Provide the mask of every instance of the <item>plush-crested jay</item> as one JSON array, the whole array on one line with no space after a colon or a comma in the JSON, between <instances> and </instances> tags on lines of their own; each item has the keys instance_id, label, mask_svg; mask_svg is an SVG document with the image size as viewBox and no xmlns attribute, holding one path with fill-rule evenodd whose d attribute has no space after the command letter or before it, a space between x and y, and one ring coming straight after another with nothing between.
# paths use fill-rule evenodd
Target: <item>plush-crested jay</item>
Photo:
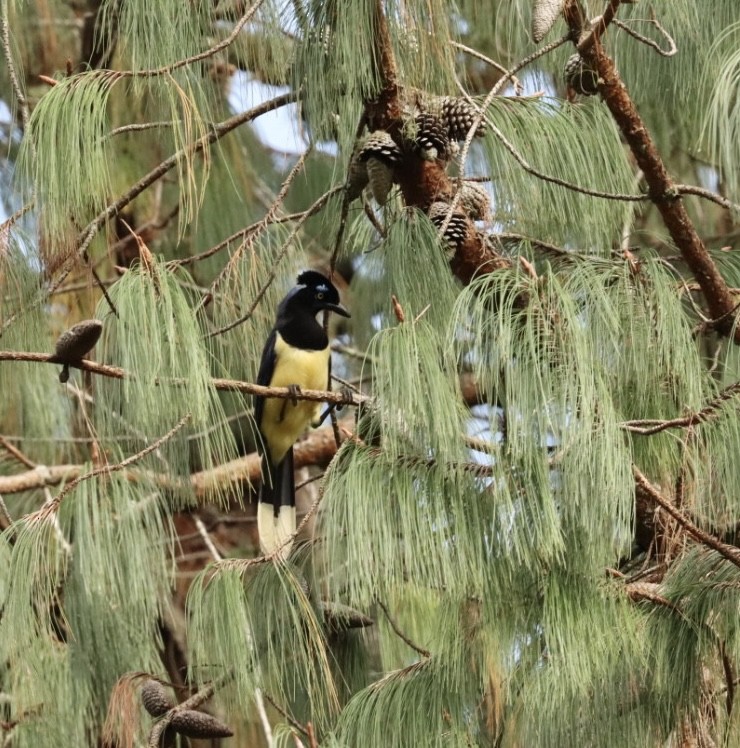
<instances>
[{"instance_id":1,"label":"plush-crested jay","mask_svg":"<svg viewBox=\"0 0 740 748\"><path fill-rule=\"evenodd\" d=\"M275 387L289 387L297 394L303 389L326 390L330 388L330 352L327 334L316 318L318 311L329 310L346 317L351 315L340 303L338 291L324 275L315 271L305 271L297 277L297 284L279 304L275 323L263 350L257 381L261 385ZM262 457L262 479L258 507L258 531L262 553L271 553L282 546L281 555L286 557L291 547L285 542L296 530L295 490L293 460L293 445L309 425L318 426L321 421L321 403L306 400L269 398L255 396L255 419L261 440L258 448Z\"/></svg>"}]
</instances>

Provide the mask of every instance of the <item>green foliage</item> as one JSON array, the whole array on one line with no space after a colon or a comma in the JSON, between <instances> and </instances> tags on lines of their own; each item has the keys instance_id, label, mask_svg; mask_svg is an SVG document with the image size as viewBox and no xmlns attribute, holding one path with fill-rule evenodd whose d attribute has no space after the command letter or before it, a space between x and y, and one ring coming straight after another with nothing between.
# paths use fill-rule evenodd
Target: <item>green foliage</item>
<instances>
[{"instance_id":1,"label":"green foliage","mask_svg":"<svg viewBox=\"0 0 740 748\"><path fill-rule=\"evenodd\" d=\"M738 83L740 79L740 54L737 50L740 39L740 23L728 26L718 36L707 56L714 64L710 67L709 61L705 66L705 76L701 87L709 91L709 104L706 114L705 127L708 143L708 150L714 162L719 166L722 177L726 183L729 196L736 200L740 200L740 173L737 168L738 154L737 144L740 140L740 103L736 94Z\"/></svg>"},{"instance_id":2,"label":"green foliage","mask_svg":"<svg viewBox=\"0 0 740 748\"><path fill-rule=\"evenodd\" d=\"M495 99L488 111L488 119L514 147L525 161L541 173L585 189L610 194L637 195L633 172L615 126L605 108L590 102L576 106L548 100L520 100L502 98ZM516 166L512 155L494 131L485 137L485 165L475 169L487 169L492 181L495 198L495 218L505 229L597 254L607 254L614 238L630 215L631 205L585 195L542 180Z\"/></svg>"},{"instance_id":3,"label":"green foliage","mask_svg":"<svg viewBox=\"0 0 740 748\"><path fill-rule=\"evenodd\" d=\"M95 427L101 439L114 441L122 433L137 440L142 448L152 440L165 435L188 413L192 414L189 425L157 451L157 460L174 476L188 476L191 469L191 448L196 465L207 467L233 458L233 440L225 424L219 400L210 378L210 359L194 314L192 296L178 283L178 273L155 261L149 260L129 270L109 291L118 315L107 314L98 348L99 355L109 363L121 367L131 375L121 380L106 379L100 383L101 396L106 406L95 410ZM195 434L207 428L207 438L187 440L188 434ZM104 316L107 304L102 299L99 313ZM181 482L185 496L189 493L188 482Z\"/></svg>"},{"instance_id":4,"label":"green foliage","mask_svg":"<svg viewBox=\"0 0 740 748\"><path fill-rule=\"evenodd\" d=\"M112 194L110 165L113 157L109 141L104 137L107 129L107 102L112 88L120 79L120 74L108 70L75 75L61 80L41 98L31 117L29 137L24 138L20 161L22 171L31 191L35 192L43 208L41 221L46 244L54 254L64 255L71 236L104 208Z\"/></svg>"},{"instance_id":5,"label":"green foliage","mask_svg":"<svg viewBox=\"0 0 740 748\"><path fill-rule=\"evenodd\" d=\"M600 96L565 101L561 67L574 48L569 41L516 73L527 94L494 98L466 164L450 163L448 173L489 178L492 215L474 226L509 266L469 279L421 209L450 193L435 164L410 163L428 182L415 200L405 172L384 207L334 194L311 217L290 218L345 181L358 130L398 85L402 109L420 92L457 96L462 86L480 103L503 71L450 43L459 39L508 68L567 31L560 19L542 44L531 41L532 0L489 3L436 0L266 0L228 48L187 63L226 37L249 3L104 2L95 32L115 44L111 68L63 76L64 59L84 41L67 2L30 0L12 8L10 53L32 113L17 166L26 193L37 198L25 224L0 225L0 322L4 349L51 352L55 334L92 311L105 325L94 358L124 371L124 378L74 370L69 385L59 386L56 366L0 362L0 465L12 525L0 537L0 727L17 720L10 743L30 747L96 743L112 688L127 671L185 674L194 689L213 684L229 725L247 721L263 696L280 745L294 745L295 722L311 725L321 746L659 746L685 744L690 726L707 731L697 743L732 746L739 741L738 709L729 712L740 649L737 568L635 489L634 465L695 525L734 546L740 519L739 397L722 391L740 378L740 349L711 328L700 291L651 201L608 198L642 194L645 182ZM249 481L257 473L249 398L215 390L213 377L253 382L276 306L303 267L331 267L353 319L332 321L333 371L366 394L354 431L329 463L331 431L320 444L298 512L313 508L287 562L247 558L256 553ZM670 33L679 52L665 57L614 22L602 38L676 182L708 184L738 200L738 2L677 0L656 6L656 26L645 3L622 3L616 19L668 49ZM297 92L311 150L279 204L275 201L296 158L272 151L246 125L196 156L195 148L229 112L233 62L244 85L257 81ZM734 217L696 196L682 199L728 286L740 287ZM115 212L85 256L79 258L78 232L164 160L179 152L177 168ZM124 468L84 480L55 507L43 466L83 460ZM350 605L373 624L345 631L325 611ZM1 128L5 175L15 166L18 128ZM195 472L212 470L194 530ZM704 413L647 436L634 425ZM19 106L3 65L0 95L17 117ZM397 80L384 82L382 52L392 51ZM90 280L92 266L106 287L116 312ZM583 0L590 19L604 12L604 0ZM27 476L34 488L16 494L11 479ZM185 644L172 660L159 652L172 641ZM242 229L245 234L217 252L206 252ZM35 86L39 73L59 80L52 88ZM375 13L383 10L390 37L384 38Z\"/></svg>"}]
</instances>

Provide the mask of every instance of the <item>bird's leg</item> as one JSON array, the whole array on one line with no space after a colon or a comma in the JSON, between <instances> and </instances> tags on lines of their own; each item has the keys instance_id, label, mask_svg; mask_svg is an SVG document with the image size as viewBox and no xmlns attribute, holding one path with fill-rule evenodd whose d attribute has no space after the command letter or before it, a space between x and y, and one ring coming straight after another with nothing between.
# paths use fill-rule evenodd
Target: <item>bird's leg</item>
<instances>
[{"instance_id":1,"label":"bird's leg","mask_svg":"<svg viewBox=\"0 0 740 748\"><path fill-rule=\"evenodd\" d=\"M283 403L280 414L280 421L283 421L284 419L288 402L291 402L294 407L298 405L298 397L301 393L301 387L296 384L291 384L287 386L290 393L290 397L284 400Z\"/></svg>"},{"instance_id":2,"label":"bird's leg","mask_svg":"<svg viewBox=\"0 0 740 748\"><path fill-rule=\"evenodd\" d=\"M333 410L339 411L345 406L340 403L335 403L328 406L317 421L312 422L313 428L318 428L323 423ZM354 394L351 388L344 385L339 389L343 398L350 401L352 400Z\"/></svg>"}]
</instances>

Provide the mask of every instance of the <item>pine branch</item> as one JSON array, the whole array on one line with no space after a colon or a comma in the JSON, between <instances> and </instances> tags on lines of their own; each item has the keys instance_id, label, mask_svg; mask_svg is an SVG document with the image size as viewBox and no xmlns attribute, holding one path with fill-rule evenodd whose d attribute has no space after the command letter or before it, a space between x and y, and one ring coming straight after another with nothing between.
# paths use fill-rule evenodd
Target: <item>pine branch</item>
<instances>
[{"instance_id":1,"label":"pine branch","mask_svg":"<svg viewBox=\"0 0 740 748\"><path fill-rule=\"evenodd\" d=\"M165 730L169 727L176 713L188 710L196 710L213 696L217 690L230 680L234 676L230 675L222 678L209 684L185 701L166 712L160 720L154 724L150 732L147 744L149 748L160 748Z\"/></svg>"},{"instance_id":2,"label":"pine branch","mask_svg":"<svg viewBox=\"0 0 740 748\"><path fill-rule=\"evenodd\" d=\"M78 485L85 480L101 475L105 475L123 470L130 465L138 461L158 449L184 427L191 417L191 413L187 413L167 433L139 452L113 465L104 465L79 476L66 485L62 491L41 509L28 516L29 521L44 521L56 513L63 499Z\"/></svg>"},{"instance_id":3,"label":"pine branch","mask_svg":"<svg viewBox=\"0 0 740 748\"><path fill-rule=\"evenodd\" d=\"M277 195L253 232L250 232L249 238L236 250L211 284L205 297L201 300L200 307L206 306L213 298L213 294L220 283L236 265L244 252L252 246L256 238L274 222L276 215L296 177L304 167L306 160L313 149L310 145L298 159L283 182ZM210 334L209 337L225 332L249 318L253 310L269 286L267 283L261 290L248 315L229 326ZM273 271L270 278L274 279L279 261L283 256L279 253L273 264ZM305 214L290 236L291 241L299 227L308 219Z\"/></svg>"},{"instance_id":4,"label":"pine branch","mask_svg":"<svg viewBox=\"0 0 740 748\"><path fill-rule=\"evenodd\" d=\"M633 465L633 473L639 486L649 495L652 500L660 506L674 519L681 525L688 534L706 546L714 550L732 563L740 568L740 549L725 543L698 527L652 484L636 465Z\"/></svg>"},{"instance_id":5,"label":"pine branch","mask_svg":"<svg viewBox=\"0 0 740 748\"><path fill-rule=\"evenodd\" d=\"M619 425L622 429L642 435L651 435L672 428L687 428L707 421L718 413L722 405L740 394L740 382L736 382L723 389L718 396L697 412L678 418L663 420L647 419L627 421Z\"/></svg>"},{"instance_id":6,"label":"pine branch","mask_svg":"<svg viewBox=\"0 0 740 748\"><path fill-rule=\"evenodd\" d=\"M382 601L376 600L377 605L381 608L392 629L397 636L412 649L419 654L425 659L429 659L432 656L430 651L416 644L402 631L391 615L388 609Z\"/></svg>"},{"instance_id":7,"label":"pine branch","mask_svg":"<svg viewBox=\"0 0 740 748\"><path fill-rule=\"evenodd\" d=\"M587 64L597 71L600 79L599 89L604 101L623 135L649 187L648 196L656 206L673 241L701 287L712 317L719 320L718 330L726 335L733 335L734 342L740 343L740 327L734 331L734 302L727 286L697 232L651 136L623 82L612 59L607 55L596 35L589 46L586 40L578 43L579 51ZM582 21L579 3L575 0L569 0L564 9L564 16L575 38L580 39ZM610 0L609 8L618 6L620 0Z\"/></svg>"},{"instance_id":8,"label":"pine branch","mask_svg":"<svg viewBox=\"0 0 740 748\"><path fill-rule=\"evenodd\" d=\"M358 394L304 389L296 394L286 387L268 387L241 381L213 377L210 381L215 390L228 391L274 398L304 400L330 403L343 406L348 405L357 406L369 400L368 396ZM116 379L134 379L135 375L120 368L84 359L78 362L68 363L69 367ZM0 351L0 361L29 361L56 364L54 354L13 351ZM188 380L184 378L159 378L153 383L158 386L184 386Z\"/></svg>"},{"instance_id":9,"label":"pine branch","mask_svg":"<svg viewBox=\"0 0 740 748\"><path fill-rule=\"evenodd\" d=\"M261 480L261 462L259 454L255 452L209 469L191 474L189 478L190 486L196 498L202 499L216 488L243 483L254 486ZM78 479L86 466L77 464L48 465L37 465L34 469L13 475L0 476L0 496L24 492ZM294 448L294 463L296 468L329 464L337 450L333 434L327 429L321 429L311 433L307 438L298 442ZM168 475L124 469L123 476L134 482L149 480L164 489L182 489L183 485L176 482ZM348 418L339 422L339 428L350 432L354 425L354 418Z\"/></svg>"}]
</instances>

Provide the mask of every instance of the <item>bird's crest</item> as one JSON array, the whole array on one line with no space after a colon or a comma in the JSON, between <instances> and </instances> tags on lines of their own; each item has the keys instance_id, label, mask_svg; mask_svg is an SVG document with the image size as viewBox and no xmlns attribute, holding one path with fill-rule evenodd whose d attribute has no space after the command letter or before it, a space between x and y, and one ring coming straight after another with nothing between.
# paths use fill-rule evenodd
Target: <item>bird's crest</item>
<instances>
[{"instance_id":1,"label":"bird's crest","mask_svg":"<svg viewBox=\"0 0 740 748\"><path fill-rule=\"evenodd\" d=\"M315 288L320 291L327 292L331 285L328 279L322 274L316 271L308 270L299 274L297 278L297 284L309 287Z\"/></svg>"}]
</instances>

